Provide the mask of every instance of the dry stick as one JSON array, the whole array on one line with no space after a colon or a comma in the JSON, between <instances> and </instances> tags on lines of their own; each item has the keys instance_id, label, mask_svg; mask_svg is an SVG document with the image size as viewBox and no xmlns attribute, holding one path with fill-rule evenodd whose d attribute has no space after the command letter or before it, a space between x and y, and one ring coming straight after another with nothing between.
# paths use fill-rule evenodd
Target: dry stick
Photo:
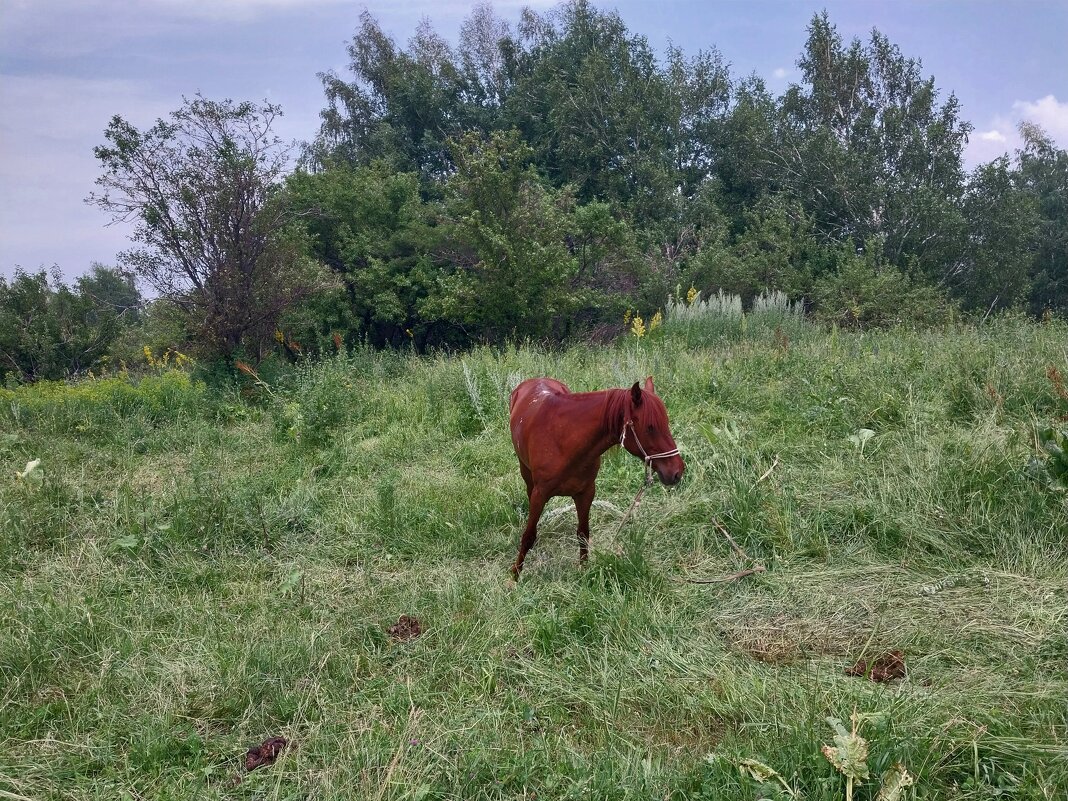
<instances>
[{"instance_id":1,"label":"dry stick","mask_svg":"<svg viewBox=\"0 0 1068 801\"><path fill-rule=\"evenodd\" d=\"M717 520L713 520L713 525L725 536L735 553L747 561L752 561L751 557L739 546L722 523Z\"/></svg>"},{"instance_id":2,"label":"dry stick","mask_svg":"<svg viewBox=\"0 0 1068 801\"><path fill-rule=\"evenodd\" d=\"M766 572L766 568L760 564L755 564L754 567L746 569L722 578L712 579L684 579L688 582L701 584L728 582L742 578L749 575ZM747 561L753 562L751 557L740 547L723 524L717 520L713 520L714 526L725 536L735 553ZM757 480L753 486L755 487L768 478L779 464L779 456L776 455L771 465Z\"/></svg>"},{"instance_id":3,"label":"dry stick","mask_svg":"<svg viewBox=\"0 0 1068 801\"><path fill-rule=\"evenodd\" d=\"M623 526L639 502L646 489L652 484L652 477L647 474L646 480L636 495L630 506L618 525L613 535L613 540L617 537Z\"/></svg>"},{"instance_id":4,"label":"dry stick","mask_svg":"<svg viewBox=\"0 0 1068 801\"><path fill-rule=\"evenodd\" d=\"M754 487L769 477L779 463L779 459L778 455L776 455L771 466L758 478L754 485Z\"/></svg>"},{"instance_id":5,"label":"dry stick","mask_svg":"<svg viewBox=\"0 0 1068 801\"><path fill-rule=\"evenodd\" d=\"M697 579L683 578L682 580L689 583L700 584L720 583L733 581L754 574L766 572L766 568L759 563L751 567L725 577L713 579ZM643 494L653 481L652 476L648 475L645 481L618 525L612 539L617 536L625 523L638 504ZM714 526L724 534L734 551L740 556L748 561L752 561L751 557L739 546L724 526L718 520L713 520ZM771 467L757 482L763 481L772 471L778 463L777 456Z\"/></svg>"},{"instance_id":6,"label":"dry stick","mask_svg":"<svg viewBox=\"0 0 1068 801\"><path fill-rule=\"evenodd\" d=\"M761 564L754 564L754 566L721 578L707 579L698 579L684 578L681 580L688 583L701 584L723 583L733 581L754 574L766 572L766 568ZM735 553L747 561L753 561L749 555L740 547L723 524L717 520L713 520L713 525L725 536Z\"/></svg>"}]
</instances>

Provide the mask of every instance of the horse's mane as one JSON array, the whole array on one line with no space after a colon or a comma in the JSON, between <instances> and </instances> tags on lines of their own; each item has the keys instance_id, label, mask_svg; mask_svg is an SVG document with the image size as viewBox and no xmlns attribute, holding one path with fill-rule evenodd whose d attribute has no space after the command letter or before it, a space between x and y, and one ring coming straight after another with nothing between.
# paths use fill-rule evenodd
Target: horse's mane
<instances>
[{"instance_id":1,"label":"horse's mane","mask_svg":"<svg viewBox=\"0 0 1068 801\"><path fill-rule=\"evenodd\" d=\"M630 413L630 389L606 389L607 397L603 418L605 430L622 436L623 426ZM634 424L640 428L644 428L650 421L663 425L664 421L660 419L661 415L657 415L658 419L652 420L656 404L651 401L656 395L643 391L643 402L638 408L632 418Z\"/></svg>"},{"instance_id":2,"label":"horse's mane","mask_svg":"<svg viewBox=\"0 0 1068 801\"><path fill-rule=\"evenodd\" d=\"M604 411L604 429L608 432L612 432L618 436L622 435L623 426L629 410L629 390L621 389L606 390L607 396Z\"/></svg>"}]
</instances>

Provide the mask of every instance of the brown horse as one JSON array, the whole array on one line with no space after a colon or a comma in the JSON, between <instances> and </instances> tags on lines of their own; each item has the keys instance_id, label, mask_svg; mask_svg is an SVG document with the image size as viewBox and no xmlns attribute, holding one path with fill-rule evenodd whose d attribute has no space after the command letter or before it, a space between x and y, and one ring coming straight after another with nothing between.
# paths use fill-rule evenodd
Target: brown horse
<instances>
[{"instance_id":1,"label":"brown horse","mask_svg":"<svg viewBox=\"0 0 1068 801\"><path fill-rule=\"evenodd\" d=\"M588 557L589 515L595 493L595 484L603 453L615 445L621 445L652 468L666 486L680 482L685 467L669 428L667 412L648 377L643 388L636 382L630 389L615 389L573 394L562 382L549 378L527 379L512 392L510 400L510 425L512 438L529 498L529 515L512 573L517 580L526 555L535 542L538 521L549 497L572 496L578 515L579 559L583 563Z\"/></svg>"}]
</instances>

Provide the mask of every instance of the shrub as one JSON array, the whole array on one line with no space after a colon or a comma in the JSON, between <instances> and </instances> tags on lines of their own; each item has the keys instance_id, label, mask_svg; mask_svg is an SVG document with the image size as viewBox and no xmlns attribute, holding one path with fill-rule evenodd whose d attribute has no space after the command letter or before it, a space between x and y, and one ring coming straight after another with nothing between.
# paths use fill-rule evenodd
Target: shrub
<instances>
[{"instance_id":1,"label":"shrub","mask_svg":"<svg viewBox=\"0 0 1068 801\"><path fill-rule=\"evenodd\" d=\"M179 370L167 370L156 375L150 375L134 380L126 376L85 380L75 384L56 381L42 381L34 385L0 390L0 419L17 427L24 427L56 434L104 434L117 427L118 422L137 416L148 422L156 423L205 412L210 402L207 386Z\"/></svg>"},{"instance_id":2,"label":"shrub","mask_svg":"<svg viewBox=\"0 0 1068 801\"><path fill-rule=\"evenodd\" d=\"M799 302L792 302L786 294L777 290L765 291L755 297L749 314L743 311L743 302L740 296L719 291L703 300L700 293L691 288L685 300L668 296L665 306L664 330L683 337L689 346L707 345L715 342L740 340L746 337L771 336L782 343L784 337L796 338L806 326L803 305Z\"/></svg>"},{"instance_id":3,"label":"shrub","mask_svg":"<svg viewBox=\"0 0 1068 801\"><path fill-rule=\"evenodd\" d=\"M329 442L340 429L358 420L364 407L360 399L357 383L361 371L355 357L340 350L334 357L322 360L316 364L304 363L298 367L291 385L283 389L278 395L273 409L275 428L281 434L305 445L320 446Z\"/></svg>"},{"instance_id":4,"label":"shrub","mask_svg":"<svg viewBox=\"0 0 1068 801\"><path fill-rule=\"evenodd\" d=\"M948 319L949 305L944 296L933 287L913 281L908 275L882 260L882 247L875 241L869 241L861 253L853 252L850 244L842 247L838 270L817 280L812 294L817 318L849 328L883 327L898 324L937 325Z\"/></svg>"},{"instance_id":5,"label":"shrub","mask_svg":"<svg viewBox=\"0 0 1068 801\"><path fill-rule=\"evenodd\" d=\"M19 381L56 380L88 370L98 364L135 314L140 298L127 275L96 264L91 274L80 278L76 288L65 286L57 270L50 280L43 270L33 274L17 271L10 283L0 276L0 379L11 377Z\"/></svg>"}]
</instances>

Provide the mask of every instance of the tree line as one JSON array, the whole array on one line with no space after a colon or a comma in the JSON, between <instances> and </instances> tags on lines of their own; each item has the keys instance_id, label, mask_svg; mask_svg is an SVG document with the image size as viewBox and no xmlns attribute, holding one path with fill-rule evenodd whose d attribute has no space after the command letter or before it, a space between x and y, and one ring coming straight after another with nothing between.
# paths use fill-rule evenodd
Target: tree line
<instances>
[{"instance_id":1,"label":"tree line","mask_svg":"<svg viewBox=\"0 0 1068 801\"><path fill-rule=\"evenodd\" d=\"M137 226L132 248L120 256L120 270L146 281L193 347L205 355L261 357L276 347L312 352L340 338L379 346L456 347L520 337L558 340L613 331L627 308L654 310L680 289L727 290L748 300L764 289L779 289L822 318L850 326L935 322L954 309L982 314L1018 307L1038 316L1068 309L1068 154L1032 123L1021 126L1022 149L968 172L961 156L971 130L958 102L880 32L846 42L825 12L812 17L798 62L799 79L778 96L757 75L735 76L714 48L689 55L672 46L660 55L617 14L574 0L542 14L527 9L513 27L484 5L473 8L454 48L424 20L407 43L399 44L365 11L348 48L348 71L321 75L326 98L314 140L292 152L272 132L277 106L196 98L144 131L115 116L96 152L102 173L90 203ZM0 306L9 303L12 287L0 283Z\"/></svg>"}]
</instances>

